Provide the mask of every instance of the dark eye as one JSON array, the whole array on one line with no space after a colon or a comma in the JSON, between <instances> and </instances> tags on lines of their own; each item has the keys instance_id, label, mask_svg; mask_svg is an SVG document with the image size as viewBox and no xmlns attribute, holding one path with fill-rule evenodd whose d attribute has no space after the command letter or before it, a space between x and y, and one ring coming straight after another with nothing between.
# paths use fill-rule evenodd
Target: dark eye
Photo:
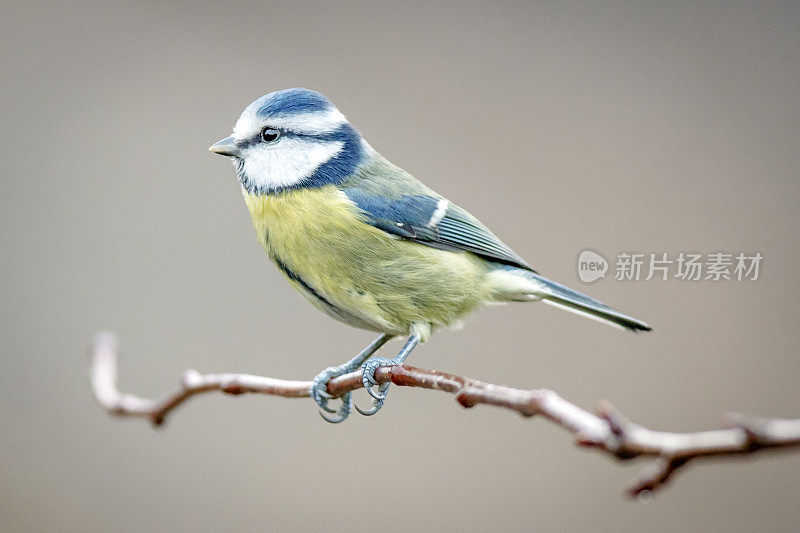
<instances>
[{"instance_id":1,"label":"dark eye","mask_svg":"<svg viewBox=\"0 0 800 533\"><path fill-rule=\"evenodd\" d=\"M279 130L272 128L266 127L261 130L260 135L262 140L267 143L271 143L276 141L280 136L281 134Z\"/></svg>"}]
</instances>

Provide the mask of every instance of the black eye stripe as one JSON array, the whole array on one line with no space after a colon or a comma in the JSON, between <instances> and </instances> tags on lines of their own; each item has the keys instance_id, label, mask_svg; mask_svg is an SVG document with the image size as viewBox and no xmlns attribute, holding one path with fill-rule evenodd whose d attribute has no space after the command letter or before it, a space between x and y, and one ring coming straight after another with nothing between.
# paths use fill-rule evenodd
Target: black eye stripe
<instances>
[{"instance_id":1,"label":"black eye stripe","mask_svg":"<svg viewBox=\"0 0 800 533\"><path fill-rule=\"evenodd\" d=\"M281 135L281 131L274 128L268 127L263 127L260 133L260 137L263 142L267 143L271 143L277 141Z\"/></svg>"}]
</instances>

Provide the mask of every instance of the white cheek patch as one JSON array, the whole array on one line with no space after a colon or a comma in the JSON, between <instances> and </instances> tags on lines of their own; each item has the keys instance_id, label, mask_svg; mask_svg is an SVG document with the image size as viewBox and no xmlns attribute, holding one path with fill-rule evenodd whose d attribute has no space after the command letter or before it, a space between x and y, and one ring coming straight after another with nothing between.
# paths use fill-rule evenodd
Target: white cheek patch
<instances>
[{"instance_id":1,"label":"white cheek patch","mask_svg":"<svg viewBox=\"0 0 800 533\"><path fill-rule=\"evenodd\" d=\"M344 143L340 141L332 142L314 142L286 136L273 145L255 145L247 149L244 155L244 173L252 184L258 189L273 190L293 186L308 178L322 165L337 155L343 149Z\"/></svg>"},{"instance_id":2,"label":"white cheek patch","mask_svg":"<svg viewBox=\"0 0 800 533\"><path fill-rule=\"evenodd\" d=\"M233 136L240 140L252 138L265 126L304 134L317 135L333 132L347 122L346 117L337 109L333 108L328 111L290 115L279 115L267 118L259 117L254 110L246 109L237 121L233 130Z\"/></svg>"}]
</instances>

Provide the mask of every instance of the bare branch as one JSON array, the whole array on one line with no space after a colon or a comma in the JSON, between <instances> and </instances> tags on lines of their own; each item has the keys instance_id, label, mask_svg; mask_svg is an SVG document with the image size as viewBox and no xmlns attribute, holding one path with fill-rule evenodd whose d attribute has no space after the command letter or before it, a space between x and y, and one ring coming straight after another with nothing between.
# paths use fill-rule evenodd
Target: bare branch
<instances>
[{"instance_id":1,"label":"bare branch","mask_svg":"<svg viewBox=\"0 0 800 533\"><path fill-rule=\"evenodd\" d=\"M378 382L447 392L455 395L457 401L467 409L479 404L493 405L515 411L526 417L542 416L574 434L578 445L597 449L619 460L648 457L656 460L642 469L628 493L633 496L661 488L679 468L697 458L738 456L766 449L788 448L800 444L800 420L767 419L737 414L728 415L728 428L687 433L654 431L629 421L606 403L602 403L596 415L584 410L546 389L524 390L487 383L442 372L400 365L379 368L374 376ZM191 369L183 374L180 388L158 400L120 393L117 387L117 340L111 333L101 333L95 336L91 349L91 380L95 398L104 409L113 415L149 418L155 425L160 425L171 411L194 395L210 391L219 391L229 394L257 393L290 398L308 397L312 381L293 381L243 374L201 374ZM333 379L328 385L328 391L334 398L362 387L361 372L355 372Z\"/></svg>"}]
</instances>

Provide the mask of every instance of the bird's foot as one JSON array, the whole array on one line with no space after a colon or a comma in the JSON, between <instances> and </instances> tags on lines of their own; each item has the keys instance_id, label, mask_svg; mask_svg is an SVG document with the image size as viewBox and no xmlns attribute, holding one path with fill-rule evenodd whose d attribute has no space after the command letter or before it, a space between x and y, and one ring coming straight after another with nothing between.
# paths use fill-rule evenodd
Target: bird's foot
<instances>
[{"instance_id":1,"label":"bird's foot","mask_svg":"<svg viewBox=\"0 0 800 533\"><path fill-rule=\"evenodd\" d=\"M345 394L341 397L342 402L338 409L332 409L328 404L329 400L333 398L327 391L327 385L330 380L354 370L344 365L334 367L329 367L321 372L313 379L313 383L310 389L310 395L320 408L320 416L327 421L331 423L338 423L343 421L349 416L352 404L351 393L349 392ZM327 416L323 411L334 414L336 416Z\"/></svg>"},{"instance_id":2,"label":"bird's foot","mask_svg":"<svg viewBox=\"0 0 800 533\"><path fill-rule=\"evenodd\" d=\"M375 414L383 407L390 384L389 382L379 384L375 378L375 373L378 368L382 366L392 366L402 364L403 360L399 358L390 359L381 357L377 357L367 360L361 367L363 375L362 380L365 389L372 398L372 405L369 409L363 410L356 406L354 407L361 415L370 416ZM377 384L377 390L372 389Z\"/></svg>"},{"instance_id":3,"label":"bird's foot","mask_svg":"<svg viewBox=\"0 0 800 533\"><path fill-rule=\"evenodd\" d=\"M333 423L339 423L347 418L352 407L351 392L346 393L341 397L342 403L339 408L334 410L328 406L328 402L333 396L327 392L327 386L330 380L356 370L371 356L392 338L392 334L384 333L365 348L359 354L342 365L327 368L318 374L314 379L309 391L311 397L321 409L320 414L326 421ZM334 417L326 416L323 411L334 414Z\"/></svg>"}]
</instances>

